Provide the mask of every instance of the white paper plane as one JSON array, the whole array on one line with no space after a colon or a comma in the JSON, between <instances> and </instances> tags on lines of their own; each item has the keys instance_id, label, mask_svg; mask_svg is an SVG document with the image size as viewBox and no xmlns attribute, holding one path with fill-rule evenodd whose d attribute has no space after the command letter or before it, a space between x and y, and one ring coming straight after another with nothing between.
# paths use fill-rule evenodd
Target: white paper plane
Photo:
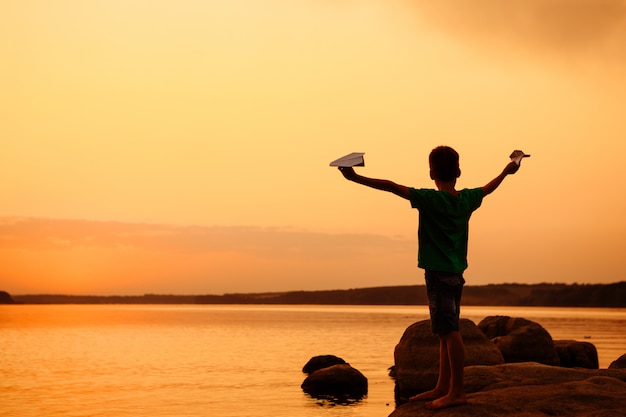
<instances>
[{"instance_id":1,"label":"white paper plane","mask_svg":"<svg viewBox=\"0 0 626 417\"><path fill-rule=\"evenodd\" d=\"M530 157L530 155L529 154L525 154L523 151L519 150L514 150L510 156L511 160L517 164L518 165L522 164L521 163L521 160L525 157Z\"/></svg>"},{"instance_id":2,"label":"white paper plane","mask_svg":"<svg viewBox=\"0 0 626 417\"><path fill-rule=\"evenodd\" d=\"M364 153L360 152L353 152L338 159L330 163L330 166L345 167L364 166L364 156L363 158Z\"/></svg>"}]
</instances>

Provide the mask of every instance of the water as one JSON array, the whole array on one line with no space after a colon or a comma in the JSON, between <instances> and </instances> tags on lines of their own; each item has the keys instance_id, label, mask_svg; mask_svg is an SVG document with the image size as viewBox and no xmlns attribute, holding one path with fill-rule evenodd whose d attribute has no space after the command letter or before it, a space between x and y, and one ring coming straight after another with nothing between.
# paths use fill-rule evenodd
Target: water
<instances>
[{"instance_id":1,"label":"water","mask_svg":"<svg viewBox=\"0 0 626 417\"><path fill-rule=\"evenodd\" d=\"M143 416L158 417L173 416L276 417L311 416L386 416L394 410L393 382L386 373L393 362L393 350L405 329L413 322L427 318L426 307L382 306L320 306L64 305L0 306L0 416L34 416ZM462 316L478 323L484 316L502 314L534 320L543 325L555 339L586 340L596 344L602 369L626 351L626 309L591 309L480 307L463 308ZM310 398L299 389L305 375L300 371L311 356L333 354L343 358L369 378L368 397L353 405L342 406Z\"/></svg>"}]
</instances>

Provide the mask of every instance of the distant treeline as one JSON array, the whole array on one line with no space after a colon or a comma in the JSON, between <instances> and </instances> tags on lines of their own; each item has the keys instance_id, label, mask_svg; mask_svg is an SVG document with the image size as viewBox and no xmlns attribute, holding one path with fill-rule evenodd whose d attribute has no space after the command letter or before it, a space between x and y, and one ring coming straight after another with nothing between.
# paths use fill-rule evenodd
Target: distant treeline
<instances>
[{"instance_id":1,"label":"distant treeline","mask_svg":"<svg viewBox=\"0 0 626 417\"><path fill-rule=\"evenodd\" d=\"M310 304L333 305L422 305L427 304L425 290L423 285L320 291L300 291L269 293L240 293L217 295L171 295L149 294L138 296L87 296L65 295L18 295L8 298L19 304ZM536 306L576 307L626 307L626 281L611 284L495 284L480 286L464 286L463 305Z\"/></svg>"}]
</instances>

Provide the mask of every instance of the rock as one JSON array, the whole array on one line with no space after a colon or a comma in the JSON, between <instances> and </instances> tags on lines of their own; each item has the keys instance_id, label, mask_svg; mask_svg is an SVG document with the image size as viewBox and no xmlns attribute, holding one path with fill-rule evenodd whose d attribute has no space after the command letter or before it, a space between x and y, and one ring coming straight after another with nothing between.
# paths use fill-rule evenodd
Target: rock
<instances>
[{"instance_id":1,"label":"rock","mask_svg":"<svg viewBox=\"0 0 626 417\"><path fill-rule=\"evenodd\" d=\"M342 364L347 363L343 359L333 355L320 355L311 358L304 366L302 372L308 374L310 374L316 371L333 365Z\"/></svg>"},{"instance_id":2,"label":"rock","mask_svg":"<svg viewBox=\"0 0 626 417\"><path fill-rule=\"evenodd\" d=\"M429 319L414 323L407 328L395 348L394 355L395 364L393 368L393 374L395 378L395 386L396 402L401 403L405 401L412 395L432 389L437 382L439 367L439 337L432 334ZM493 365L505 363L502 354L471 320L460 319L460 329L466 348L466 366L473 365Z\"/></svg>"},{"instance_id":3,"label":"rock","mask_svg":"<svg viewBox=\"0 0 626 417\"><path fill-rule=\"evenodd\" d=\"M310 374L304 381L301 386L303 391L315 398L325 398L336 399L340 401L348 399L356 400L360 399L368 393L368 380L362 373L348 364L337 364L316 371Z\"/></svg>"},{"instance_id":4,"label":"rock","mask_svg":"<svg viewBox=\"0 0 626 417\"><path fill-rule=\"evenodd\" d=\"M0 304L15 304L15 302L10 295L10 294L4 291L0 291Z\"/></svg>"},{"instance_id":5,"label":"rock","mask_svg":"<svg viewBox=\"0 0 626 417\"><path fill-rule=\"evenodd\" d=\"M434 412L424 408L424 402L411 402L401 405L391 413L389 417L408 417L431 416L435 413L442 417L497 417L506 416L543 417L547 416L598 417L624 417L626 408L626 371L606 369L596 370L577 368L564 368L544 365L536 363L513 363L490 366L470 366L465 368L465 382L467 393L468 404Z\"/></svg>"},{"instance_id":6,"label":"rock","mask_svg":"<svg viewBox=\"0 0 626 417\"><path fill-rule=\"evenodd\" d=\"M554 345L560 360L560 366L563 367L573 368L577 367L591 369L598 369L599 367L598 354L595 346L588 342L582 342L571 340L554 340Z\"/></svg>"},{"instance_id":7,"label":"rock","mask_svg":"<svg viewBox=\"0 0 626 417\"><path fill-rule=\"evenodd\" d=\"M506 316L489 316L482 320L478 325L487 337L491 339L503 355L505 362L509 363L524 362L535 362L548 365L559 365L560 361L551 336L540 324L521 318L513 318Z\"/></svg>"},{"instance_id":8,"label":"rock","mask_svg":"<svg viewBox=\"0 0 626 417\"><path fill-rule=\"evenodd\" d=\"M626 369L626 354L624 354L614 361L609 365L609 369Z\"/></svg>"}]
</instances>

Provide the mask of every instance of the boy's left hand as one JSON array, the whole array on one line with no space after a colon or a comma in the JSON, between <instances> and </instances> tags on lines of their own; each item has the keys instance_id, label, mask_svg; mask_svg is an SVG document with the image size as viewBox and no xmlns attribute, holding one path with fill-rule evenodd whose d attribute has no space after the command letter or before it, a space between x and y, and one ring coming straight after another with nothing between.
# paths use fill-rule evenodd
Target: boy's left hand
<instances>
[{"instance_id":1,"label":"boy's left hand","mask_svg":"<svg viewBox=\"0 0 626 417\"><path fill-rule=\"evenodd\" d=\"M354 178L356 175L356 173L352 167L338 167L339 170L345 178L350 180Z\"/></svg>"}]
</instances>

